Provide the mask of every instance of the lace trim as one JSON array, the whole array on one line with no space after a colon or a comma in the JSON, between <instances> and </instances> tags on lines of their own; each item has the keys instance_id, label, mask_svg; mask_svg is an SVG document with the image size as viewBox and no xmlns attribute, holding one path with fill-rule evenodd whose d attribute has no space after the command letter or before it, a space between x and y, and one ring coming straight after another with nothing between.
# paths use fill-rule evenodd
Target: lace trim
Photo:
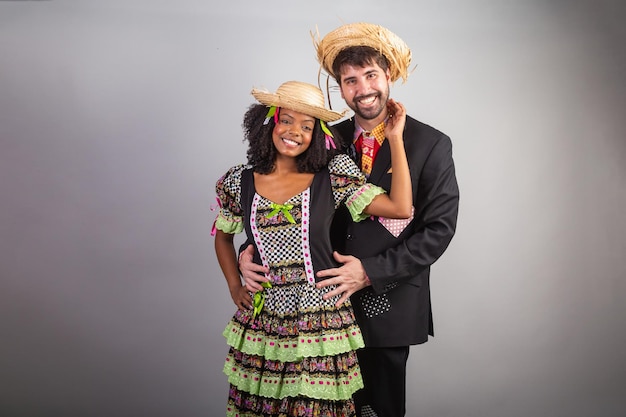
<instances>
[{"instance_id":1,"label":"lace trim","mask_svg":"<svg viewBox=\"0 0 626 417\"><path fill-rule=\"evenodd\" d=\"M309 372L305 370L298 372L262 372L257 368L244 368L235 363L234 357L230 353L225 363L223 371L228 377L228 381L235 386L238 390L258 396L278 399L288 397L305 396L318 399L343 400L350 399L354 392L364 387L362 377L358 363L355 359L349 368L340 375L328 373Z\"/></svg>"},{"instance_id":2,"label":"lace trim","mask_svg":"<svg viewBox=\"0 0 626 417\"><path fill-rule=\"evenodd\" d=\"M339 400L316 399L303 396L279 399L255 396L238 390L235 386L231 385L229 391L229 397L226 409L226 416L230 417L287 416L310 417L340 417L355 416L356 411L353 399Z\"/></svg>"},{"instance_id":3,"label":"lace trim","mask_svg":"<svg viewBox=\"0 0 626 417\"><path fill-rule=\"evenodd\" d=\"M383 194L387 191L380 187L369 183L360 188L347 202L346 205L354 222L359 222L371 216L367 215L369 214L364 213L365 208L370 204L377 195Z\"/></svg>"},{"instance_id":4,"label":"lace trim","mask_svg":"<svg viewBox=\"0 0 626 417\"><path fill-rule=\"evenodd\" d=\"M216 218L215 227L219 230L223 231L224 233L233 234L242 233L244 226L242 221L242 217L237 216L235 217L226 217L220 212Z\"/></svg>"},{"instance_id":5,"label":"lace trim","mask_svg":"<svg viewBox=\"0 0 626 417\"><path fill-rule=\"evenodd\" d=\"M245 328L238 322L230 321L223 333L228 345L244 353L261 356L268 359L286 362L292 362L308 357L331 356L359 349L365 346L360 328L355 324L345 329L333 331L326 330L323 335L303 335L287 338L266 336L262 331L254 332L249 328Z\"/></svg>"}]
</instances>

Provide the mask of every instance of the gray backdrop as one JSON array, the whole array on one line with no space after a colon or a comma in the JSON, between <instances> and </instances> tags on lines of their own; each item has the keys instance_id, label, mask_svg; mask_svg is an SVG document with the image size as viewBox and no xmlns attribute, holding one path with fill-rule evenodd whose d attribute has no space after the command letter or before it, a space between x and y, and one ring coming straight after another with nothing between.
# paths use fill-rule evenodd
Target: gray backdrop
<instances>
[{"instance_id":1,"label":"gray backdrop","mask_svg":"<svg viewBox=\"0 0 626 417\"><path fill-rule=\"evenodd\" d=\"M434 266L432 284L436 338L410 351L408 417L626 416L625 318L626 188L626 53L625 8L620 1L528 1L508 0L408 1L320 0L315 2L172 0L55 0L0 2L0 416L128 417L133 416L222 416L228 388L222 369L226 346L221 333L234 308L216 261L210 232L215 213L214 181L229 167L246 159L240 124L253 86L274 89L289 78L318 83L311 33L317 27L322 35L344 22L368 21L388 26L411 46L416 67L408 82L395 84L391 94L406 105L411 115L451 135L462 196L458 232L445 256ZM334 108L345 107L338 93L332 92Z\"/></svg>"}]
</instances>

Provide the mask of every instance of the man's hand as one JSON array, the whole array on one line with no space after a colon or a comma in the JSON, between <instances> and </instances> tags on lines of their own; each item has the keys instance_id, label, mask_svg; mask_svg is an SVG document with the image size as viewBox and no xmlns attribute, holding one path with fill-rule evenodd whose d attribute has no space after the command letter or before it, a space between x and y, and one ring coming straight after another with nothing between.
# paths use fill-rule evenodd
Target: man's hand
<instances>
[{"instance_id":1,"label":"man's hand","mask_svg":"<svg viewBox=\"0 0 626 417\"><path fill-rule=\"evenodd\" d=\"M269 281L269 279L265 277L265 274L269 273L269 269L253 262L254 246L249 244L244 251L242 251L239 257L239 269L245 282L245 288L252 292L261 291L263 288L260 283Z\"/></svg>"},{"instance_id":2,"label":"man's hand","mask_svg":"<svg viewBox=\"0 0 626 417\"><path fill-rule=\"evenodd\" d=\"M324 300L341 294L341 297L336 304L337 307L344 303L354 293L370 284L369 280L360 260L353 256L348 256L342 255L335 251L333 254L335 260L343 264L341 267L328 269L317 272L317 277L330 277L316 284L317 288L320 288L332 285L338 285L336 288L324 295Z\"/></svg>"}]
</instances>

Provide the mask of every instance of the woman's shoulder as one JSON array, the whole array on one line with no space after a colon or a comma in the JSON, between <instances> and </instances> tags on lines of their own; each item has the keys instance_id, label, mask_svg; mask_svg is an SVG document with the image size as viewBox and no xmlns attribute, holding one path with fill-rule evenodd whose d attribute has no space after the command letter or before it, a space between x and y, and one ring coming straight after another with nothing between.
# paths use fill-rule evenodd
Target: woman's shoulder
<instances>
[{"instance_id":1,"label":"woman's shoulder","mask_svg":"<svg viewBox=\"0 0 626 417\"><path fill-rule=\"evenodd\" d=\"M216 183L216 187L221 188L234 189L240 187L242 177L242 173L247 169L253 168L247 164L238 164L229 168L223 175L219 177Z\"/></svg>"},{"instance_id":2,"label":"woman's shoulder","mask_svg":"<svg viewBox=\"0 0 626 417\"><path fill-rule=\"evenodd\" d=\"M223 180L229 178L233 178L240 177L244 170L252 168L251 165L245 164L238 164L229 168L220 178L220 180Z\"/></svg>"},{"instance_id":3,"label":"woman's shoulder","mask_svg":"<svg viewBox=\"0 0 626 417\"><path fill-rule=\"evenodd\" d=\"M330 161L328 165L329 171L332 174L353 174L361 172L354 161L346 154L341 153L334 156Z\"/></svg>"}]
</instances>

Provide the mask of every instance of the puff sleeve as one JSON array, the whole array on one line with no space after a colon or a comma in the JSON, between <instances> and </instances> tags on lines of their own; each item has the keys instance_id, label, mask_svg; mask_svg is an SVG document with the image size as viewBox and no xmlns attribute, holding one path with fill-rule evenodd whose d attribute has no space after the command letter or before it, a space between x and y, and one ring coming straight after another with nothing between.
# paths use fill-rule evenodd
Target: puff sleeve
<instances>
[{"instance_id":1,"label":"puff sleeve","mask_svg":"<svg viewBox=\"0 0 626 417\"><path fill-rule=\"evenodd\" d=\"M368 213L364 213L365 209L377 195L385 193L383 188L367 182L365 176L351 158L345 154L336 155L328 164L330 176L331 185L335 202L335 208L342 204L345 204L353 220L358 222L369 217Z\"/></svg>"},{"instance_id":2,"label":"puff sleeve","mask_svg":"<svg viewBox=\"0 0 626 417\"><path fill-rule=\"evenodd\" d=\"M242 164L230 168L223 176L217 180L215 188L220 207L215 223L215 228L224 232L224 233L235 234L243 231L243 210L241 204L241 177L242 171L248 167Z\"/></svg>"}]
</instances>

